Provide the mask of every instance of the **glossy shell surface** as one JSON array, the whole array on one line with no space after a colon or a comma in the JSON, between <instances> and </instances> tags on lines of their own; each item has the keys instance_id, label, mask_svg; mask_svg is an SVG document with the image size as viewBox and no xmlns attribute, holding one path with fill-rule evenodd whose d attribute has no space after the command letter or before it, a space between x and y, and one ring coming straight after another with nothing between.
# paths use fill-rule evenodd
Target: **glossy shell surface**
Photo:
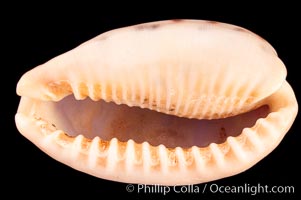
<instances>
[{"instance_id":1,"label":"glossy shell surface","mask_svg":"<svg viewBox=\"0 0 301 200\"><path fill-rule=\"evenodd\" d=\"M251 167L273 150L280 142L294 121L298 108L293 90L286 81L286 68L271 45L259 36L241 27L217 22L198 20L169 20L149 23L118 29L104 33L57 57L31 70L22 76L17 86L17 93L22 97L15 120L19 131L32 142L52 157L74 168L101 178L123 182L171 185L181 185L205 182L237 174ZM139 128L139 132L164 126L160 123L171 116L187 120L207 120L213 128L208 128L209 132L215 129L212 120L219 120L216 126L219 130L218 134L223 135L223 141L219 142L212 141L202 145L191 143L187 146L179 146L175 143L169 144L170 140L177 137L172 131L164 136L161 142L155 144L143 138L131 138L140 133L132 128L118 128L124 126L132 127L146 124L147 128ZM257 110L264 106L268 108L265 115L260 115L251 126L242 127L239 133L227 135L224 127L230 130L234 121L222 122L222 120ZM119 133L118 137L101 137L96 134L88 135L98 126L90 125L96 118L111 126L107 129L97 129L97 131L111 132L116 129L129 132L133 129L133 134L127 138L120 140L126 133ZM104 106L97 107L111 117L103 118L103 114L95 114L94 102L101 102ZM122 122L128 117L132 119L131 126ZM141 122L141 119L155 119L161 119L154 122ZM112 104L119 106L124 113L114 108ZM124 115L137 110L137 115ZM160 138L160 131L151 137ZM69 117L77 115L80 109L81 116L75 118ZM185 139L185 130L181 136ZM154 113L141 114L145 111ZM179 124L176 129L182 129Z\"/></svg>"}]
</instances>

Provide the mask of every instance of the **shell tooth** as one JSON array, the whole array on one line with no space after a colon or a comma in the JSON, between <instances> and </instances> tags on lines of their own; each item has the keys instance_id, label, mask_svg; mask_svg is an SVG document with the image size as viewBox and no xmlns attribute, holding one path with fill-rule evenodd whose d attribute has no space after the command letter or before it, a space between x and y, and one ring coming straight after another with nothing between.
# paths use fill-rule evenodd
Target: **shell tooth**
<instances>
[{"instance_id":1,"label":"shell tooth","mask_svg":"<svg viewBox=\"0 0 301 200\"><path fill-rule=\"evenodd\" d=\"M118 140L116 138L112 138L114 139L111 139L109 146L107 159L107 163L106 168L107 172L111 172L115 170L118 159Z\"/></svg>"},{"instance_id":2,"label":"shell tooth","mask_svg":"<svg viewBox=\"0 0 301 200\"><path fill-rule=\"evenodd\" d=\"M192 168L194 169L196 167L195 162L195 158L193 152L193 147L192 147L189 149L183 150L182 148L184 155L185 164L188 168Z\"/></svg>"},{"instance_id":3,"label":"shell tooth","mask_svg":"<svg viewBox=\"0 0 301 200\"><path fill-rule=\"evenodd\" d=\"M59 130L52 132L52 134L49 134L45 137L44 137L42 142L44 143L42 144L46 146L49 145L54 141L61 145L62 146L70 145L68 144L70 143L66 143L65 140L62 140L59 138L63 137L64 134L63 131Z\"/></svg>"},{"instance_id":4,"label":"shell tooth","mask_svg":"<svg viewBox=\"0 0 301 200\"><path fill-rule=\"evenodd\" d=\"M224 164L224 155L218 145L214 143L212 143L209 145L210 151L211 149L212 156L217 166L221 168Z\"/></svg>"},{"instance_id":5,"label":"shell tooth","mask_svg":"<svg viewBox=\"0 0 301 200\"><path fill-rule=\"evenodd\" d=\"M265 138L275 139L275 136L276 138L278 134L276 135L271 133L275 133L279 131L275 130L276 127L275 126L271 126L266 120L266 119L261 118L256 121L256 124L254 128L256 132L259 136L261 139L262 141Z\"/></svg>"},{"instance_id":6,"label":"shell tooth","mask_svg":"<svg viewBox=\"0 0 301 200\"><path fill-rule=\"evenodd\" d=\"M100 139L98 136L94 138L93 139L91 143L90 151L89 152L88 165L91 169L96 167L97 166L97 162L99 155L99 145Z\"/></svg>"},{"instance_id":7,"label":"shell tooth","mask_svg":"<svg viewBox=\"0 0 301 200\"><path fill-rule=\"evenodd\" d=\"M157 112L161 112L162 107L161 106L161 100L162 98L161 89L158 88L160 87L156 87L155 92L155 104L154 108Z\"/></svg>"},{"instance_id":8,"label":"shell tooth","mask_svg":"<svg viewBox=\"0 0 301 200\"><path fill-rule=\"evenodd\" d=\"M164 145L160 145L156 148L158 148L158 152L160 161L161 173L163 174L167 174L168 172L168 162L169 158L168 160L168 155L166 147Z\"/></svg>"},{"instance_id":9,"label":"shell tooth","mask_svg":"<svg viewBox=\"0 0 301 200\"><path fill-rule=\"evenodd\" d=\"M166 72L167 70L166 77L166 90L165 94L167 94L169 91L169 95L166 95L166 105L165 110L167 110L167 114L173 113L175 108L173 106L172 108L173 101L174 95L175 97L174 89L172 88L172 84L170 80L173 78L169 76L172 74L168 72L171 71L172 66L168 65L167 66Z\"/></svg>"},{"instance_id":10,"label":"shell tooth","mask_svg":"<svg viewBox=\"0 0 301 200\"><path fill-rule=\"evenodd\" d=\"M151 148L148 142L143 142L142 144L142 148L143 164L143 169L144 173L149 174L151 169L152 163L152 159L150 149Z\"/></svg>"},{"instance_id":11,"label":"shell tooth","mask_svg":"<svg viewBox=\"0 0 301 200\"><path fill-rule=\"evenodd\" d=\"M106 101L108 99L107 90L107 82L105 81L103 81L101 87L101 98Z\"/></svg>"},{"instance_id":12,"label":"shell tooth","mask_svg":"<svg viewBox=\"0 0 301 200\"><path fill-rule=\"evenodd\" d=\"M154 86L152 81L153 79L154 74L151 71L152 68L150 69L149 70L147 78L148 83L147 84L149 88L148 91L149 89L148 104L148 108L152 108L153 107L154 97L155 92L154 91Z\"/></svg>"},{"instance_id":13,"label":"shell tooth","mask_svg":"<svg viewBox=\"0 0 301 200\"><path fill-rule=\"evenodd\" d=\"M135 158L135 146L134 146L135 144L133 140L129 140L128 143L127 141L126 152L125 169L128 173L129 172L133 169L133 165L134 165L136 159Z\"/></svg>"},{"instance_id":14,"label":"shell tooth","mask_svg":"<svg viewBox=\"0 0 301 200\"><path fill-rule=\"evenodd\" d=\"M134 149L135 154L134 159L135 157L134 164L137 166L142 166L144 161L143 158L143 152L142 145L140 144L138 144L134 142L134 146L135 150Z\"/></svg>"},{"instance_id":15,"label":"shell tooth","mask_svg":"<svg viewBox=\"0 0 301 200\"><path fill-rule=\"evenodd\" d=\"M151 146L150 144L146 142L148 144L144 146L148 147L147 146L149 147L150 164L150 168L154 170L155 170L160 167L161 162L160 160L159 149L156 147Z\"/></svg>"},{"instance_id":16,"label":"shell tooth","mask_svg":"<svg viewBox=\"0 0 301 200\"><path fill-rule=\"evenodd\" d=\"M101 84L90 84L89 89L89 96L93 101L97 101L100 100L102 95L101 96L102 88L100 85Z\"/></svg>"},{"instance_id":17,"label":"shell tooth","mask_svg":"<svg viewBox=\"0 0 301 200\"><path fill-rule=\"evenodd\" d=\"M72 146L73 144L74 146L75 138L73 137L71 137L66 134L66 133L61 130L59 130L55 131L52 135L51 133L52 136L51 136L55 142L57 144L64 148L68 148ZM78 150L77 148L76 152Z\"/></svg>"},{"instance_id":18,"label":"shell tooth","mask_svg":"<svg viewBox=\"0 0 301 200\"><path fill-rule=\"evenodd\" d=\"M38 120L36 123L36 125L40 127L41 132L46 135L47 135L52 133L57 129L52 125L43 120Z\"/></svg>"},{"instance_id":19,"label":"shell tooth","mask_svg":"<svg viewBox=\"0 0 301 200\"><path fill-rule=\"evenodd\" d=\"M44 87L46 100L49 100L58 101L65 97L66 96L73 93L73 91L72 87L69 82L70 81L61 80L59 81L51 82L47 83L47 87L45 89Z\"/></svg>"},{"instance_id":20,"label":"shell tooth","mask_svg":"<svg viewBox=\"0 0 301 200\"><path fill-rule=\"evenodd\" d=\"M57 141L65 141L63 142L69 141L65 138L68 137L70 136L68 136L61 130L57 130L53 132L51 132L53 133L48 136L50 139L51 137ZM72 136L72 141L67 143L69 144L73 143L73 142L75 138L73 137Z\"/></svg>"},{"instance_id":21,"label":"shell tooth","mask_svg":"<svg viewBox=\"0 0 301 200\"><path fill-rule=\"evenodd\" d=\"M183 106L182 108L183 94L184 96L183 91L181 88L177 95L177 99L176 101L177 103L175 109L174 114L178 116L182 116L183 115L182 110ZM182 84L181 87L183 87Z\"/></svg>"},{"instance_id":22,"label":"shell tooth","mask_svg":"<svg viewBox=\"0 0 301 200\"><path fill-rule=\"evenodd\" d=\"M121 85L122 95L122 100L123 102L127 102L128 98L128 92L129 94L128 89L128 85L121 84L123 85Z\"/></svg>"},{"instance_id":23,"label":"shell tooth","mask_svg":"<svg viewBox=\"0 0 301 200\"><path fill-rule=\"evenodd\" d=\"M185 104L183 111L183 115L185 116L189 116L189 113L192 113L193 111L194 106L196 101L196 97L197 97L195 93L189 93L187 97L183 97L191 100ZM189 91L195 91L195 89L197 86L197 80L198 75L191 70L190 69L189 74L188 83L186 83ZM192 118L196 116L191 116ZM167 96L169 96L168 94Z\"/></svg>"},{"instance_id":24,"label":"shell tooth","mask_svg":"<svg viewBox=\"0 0 301 200\"><path fill-rule=\"evenodd\" d=\"M118 105L120 105L122 101L122 95L120 95L120 90L117 89L117 85L116 84L112 84L112 101Z\"/></svg>"},{"instance_id":25,"label":"shell tooth","mask_svg":"<svg viewBox=\"0 0 301 200\"><path fill-rule=\"evenodd\" d=\"M89 91L87 85L84 83L77 83L76 85L75 83L73 87L72 85L73 93L74 95L77 100L82 100L86 98L89 94Z\"/></svg>"},{"instance_id":26,"label":"shell tooth","mask_svg":"<svg viewBox=\"0 0 301 200\"><path fill-rule=\"evenodd\" d=\"M109 141L105 141L101 139L96 142L95 140L95 154L97 154L96 161L95 165L102 168L103 169L105 168L107 164L108 152L108 151L110 147L110 143ZM96 148L97 146L97 150Z\"/></svg>"},{"instance_id":27,"label":"shell tooth","mask_svg":"<svg viewBox=\"0 0 301 200\"><path fill-rule=\"evenodd\" d=\"M203 115L203 111L205 110L201 109L200 110L200 106L202 102L202 97L203 96L199 97L200 98L196 100L192 100L194 103L193 112L192 110L191 117L195 118L199 118L198 117Z\"/></svg>"},{"instance_id":28,"label":"shell tooth","mask_svg":"<svg viewBox=\"0 0 301 200\"><path fill-rule=\"evenodd\" d=\"M146 80L144 80L140 78L140 79L137 80L137 85L135 94L137 103L137 107L138 106L142 108L145 105L143 105L145 97L145 92L146 92L145 88L145 84L144 81Z\"/></svg>"},{"instance_id":29,"label":"shell tooth","mask_svg":"<svg viewBox=\"0 0 301 200\"><path fill-rule=\"evenodd\" d=\"M187 163L186 161L184 152L182 148L178 147L175 150L175 154L177 159L177 163L176 163L180 170L181 171L185 172L186 171Z\"/></svg>"},{"instance_id":30,"label":"shell tooth","mask_svg":"<svg viewBox=\"0 0 301 200\"><path fill-rule=\"evenodd\" d=\"M264 147L262 142L261 141L259 137L254 131L255 130L249 129L251 128L247 128L243 130L242 136L245 136L247 141L249 145L247 147L249 152L255 152L253 151L259 152L263 151Z\"/></svg>"},{"instance_id":31,"label":"shell tooth","mask_svg":"<svg viewBox=\"0 0 301 200\"><path fill-rule=\"evenodd\" d=\"M196 167L195 168L198 174L203 174L204 172L205 163L203 158L201 155L200 150L198 147L194 146L191 149L191 151L193 158L195 162Z\"/></svg>"},{"instance_id":32,"label":"shell tooth","mask_svg":"<svg viewBox=\"0 0 301 200\"><path fill-rule=\"evenodd\" d=\"M179 161L175 150L174 149L170 150L172 149L168 149L167 152L168 157L168 161L169 173L172 170L178 169L178 167Z\"/></svg>"},{"instance_id":33,"label":"shell tooth","mask_svg":"<svg viewBox=\"0 0 301 200\"><path fill-rule=\"evenodd\" d=\"M73 160L76 160L79 155L79 154L81 150L82 144L84 137L83 135L77 135L79 136L75 137L75 139L72 145L72 148L71 155L70 155Z\"/></svg>"},{"instance_id":34,"label":"shell tooth","mask_svg":"<svg viewBox=\"0 0 301 200\"><path fill-rule=\"evenodd\" d=\"M239 162L246 162L247 160L246 152L244 150L241 145L237 140L236 138L232 137L228 137L227 139L227 143L228 143L231 149L231 154L234 154L237 160L239 160Z\"/></svg>"}]
</instances>

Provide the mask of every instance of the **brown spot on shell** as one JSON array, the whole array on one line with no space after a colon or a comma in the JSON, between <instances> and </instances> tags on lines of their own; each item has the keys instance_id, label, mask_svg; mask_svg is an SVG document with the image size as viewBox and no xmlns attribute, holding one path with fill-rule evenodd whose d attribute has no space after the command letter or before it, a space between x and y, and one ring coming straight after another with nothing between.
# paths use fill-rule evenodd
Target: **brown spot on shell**
<instances>
[{"instance_id":1,"label":"brown spot on shell","mask_svg":"<svg viewBox=\"0 0 301 200\"><path fill-rule=\"evenodd\" d=\"M233 29L234 31L243 32L249 32L245 29L240 27L234 27Z\"/></svg>"},{"instance_id":2,"label":"brown spot on shell","mask_svg":"<svg viewBox=\"0 0 301 200\"><path fill-rule=\"evenodd\" d=\"M182 22L184 20L182 19L173 19L172 22L175 23Z\"/></svg>"},{"instance_id":3,"label":"brown spot on shell","mask_svg":"<svg viewBox=\"0 0 301 200\"><path fill-rule=\"evenodd\" d=\"M219 25L220 24L222 23L216 21L204 20L205 21L201 21L199 26L198 29L202 31L204 30L211 29L211 28Z\"/></svg>"},{"instance_id":4,"label":"brown spot on shell","mask_svg":"<svg viewBox=\"0 0 301 200\"><path fill-rule=\"evenodd\" d=\"M139 31L148 30L154 30L160 27L160 24L158 23L154 23L150 24L145 24L136 26L135 29Z\"/></svg>"},{"instance_id":5,"label":"brown spot on shell","mask_svg":"<svg viewBox=\"0 0 301 200\"><path fill-rule=\"evenodd\" d=\"M223 127L221 127L219 133L219 137L221 138L219 138L221 142L224 142L227 137L226 129Z\"/></svg>"},{"instance_id":6,"label":"brown spot on shell","mask_svg":"<svg viewBox=\"0 0 301 200\"><path fill-rule=\"evenodd\" d=\"M108 36L107 35L103 35L97 39L100 41L102 41L107 40Z\"/></svg>"},{"instance_id":7,"label":"brown spot on shell","mask_svg":"<svg viewBox=\"0 0 301 200\"><path fill-rule=\"evenodd\" d=\"M112 133L117 133L120 131L118 130L125 129L129 126L128 125L126 121L127 120L123 120L125 119L121 117L119 118L118 118L112 121L111 125Z\"/></svg>"},{"instance_id":8,"label":"brown spot on shell","mask_svg":"<svg viewBox=\"0 0 301 200\"><path fill-rule=\"evenodd\" d=\"M209 24L213 24L211 25L215 24L219 24L220 22L209 20L205 20L204 22Z\"/></svg>"},{"instance_id":9,"label":"brown spot on shell","mask_svg":"<svg viewBox=\"0 0 301 200\"><path fill-rule=\"evenodd\" d=\"M253 35L254 36L258 38L258 39L263 41L266 42L266 40L260 36L244 28L236 26L237 27L233 27L234 32L235 31L242 32Z\"/></svg>"},{"instance_id":10,"label":"brown spot on shell","mask_svg":"<svg viewBox=\"0 0 301 200\"><path fill-rule=\"evenodd\" d=\"M233 30L236 31L243 33L249 34L263 42L261 45L261 47L264 51L269 52L271 52L276 55L277 55L275 51L273 50L271 51L271 49L269 45L268 45L266 40L259 35L252 32L244 28L240 27L234 27Z\"/></svg>"}]
</instances>

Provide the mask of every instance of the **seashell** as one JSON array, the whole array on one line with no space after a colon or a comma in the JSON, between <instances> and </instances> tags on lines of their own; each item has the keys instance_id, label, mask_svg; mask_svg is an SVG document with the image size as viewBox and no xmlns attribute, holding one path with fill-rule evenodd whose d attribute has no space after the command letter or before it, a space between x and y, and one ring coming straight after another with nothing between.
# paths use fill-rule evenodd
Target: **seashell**
<instances>
[{"instance_id":1,"label":"seashell","mask_svg":"<svg viewBox=\"0 0 301 200\"><path fill-rule=\"evenodd\" d=\"M170 185L182 185L206 182L234 175L246 170L254 165L276 148L291 126L296 116L298 107L293 90L286 80L286 68L271 45L262 38L243 28L223 23L199 20L172 20L147 23L106 32L84 43L72 50L56 57L24 74L17 85L17 92L21 97L20 103L15 119L18 130L27 138L42 150L55 159L80 171L102 178L121 182Z\"/></svg>"}]
</instances>

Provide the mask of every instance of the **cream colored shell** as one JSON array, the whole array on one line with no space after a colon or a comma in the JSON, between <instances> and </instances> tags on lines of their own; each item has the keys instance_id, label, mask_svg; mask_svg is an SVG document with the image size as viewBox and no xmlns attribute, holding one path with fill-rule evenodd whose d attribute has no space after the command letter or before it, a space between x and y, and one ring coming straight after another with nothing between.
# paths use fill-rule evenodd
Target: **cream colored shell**
<instances>
[{"instance_id":1,"label":"cream colored shell","mask_svg":"<svg viewBox=\"0 0 301 200\"><path fill-rule=\"evenodd\" d=\"M17 86L17 93L22 97L16 117L16 123L20 132L50 156L74 168L101 178L123 182L173 185L199 183L213 180L233 175L248 169L272 151L280 142L292 124L297 113L297 104L293 91L285 79L286 75L285 67L270 44L258 36L245 29L235 26L216 22L197 20L178 20L148 23L119 29L104 33L84 43L78 47L37 67L23 75ZM244 129L238 137L228 137L222 145L213 143L206 147L200 148L195 146L187 149L178 148L167 148L163 145L153 147L146 141L140 145L131 140L121 143L115 138L110 141L105 141L98 137L90 140L80 135L75 138L68 136L64 130L58 130L49 123L35 114L40 101L58 101L73 93L78 100L88 97L96 101L101 99L131 106L137 106L180 117L203 119L218 119L240 114L254 109L262 105L268 105L271 111L266 118L259 119L253 127Z\"/></svg>"}]
</instances>

